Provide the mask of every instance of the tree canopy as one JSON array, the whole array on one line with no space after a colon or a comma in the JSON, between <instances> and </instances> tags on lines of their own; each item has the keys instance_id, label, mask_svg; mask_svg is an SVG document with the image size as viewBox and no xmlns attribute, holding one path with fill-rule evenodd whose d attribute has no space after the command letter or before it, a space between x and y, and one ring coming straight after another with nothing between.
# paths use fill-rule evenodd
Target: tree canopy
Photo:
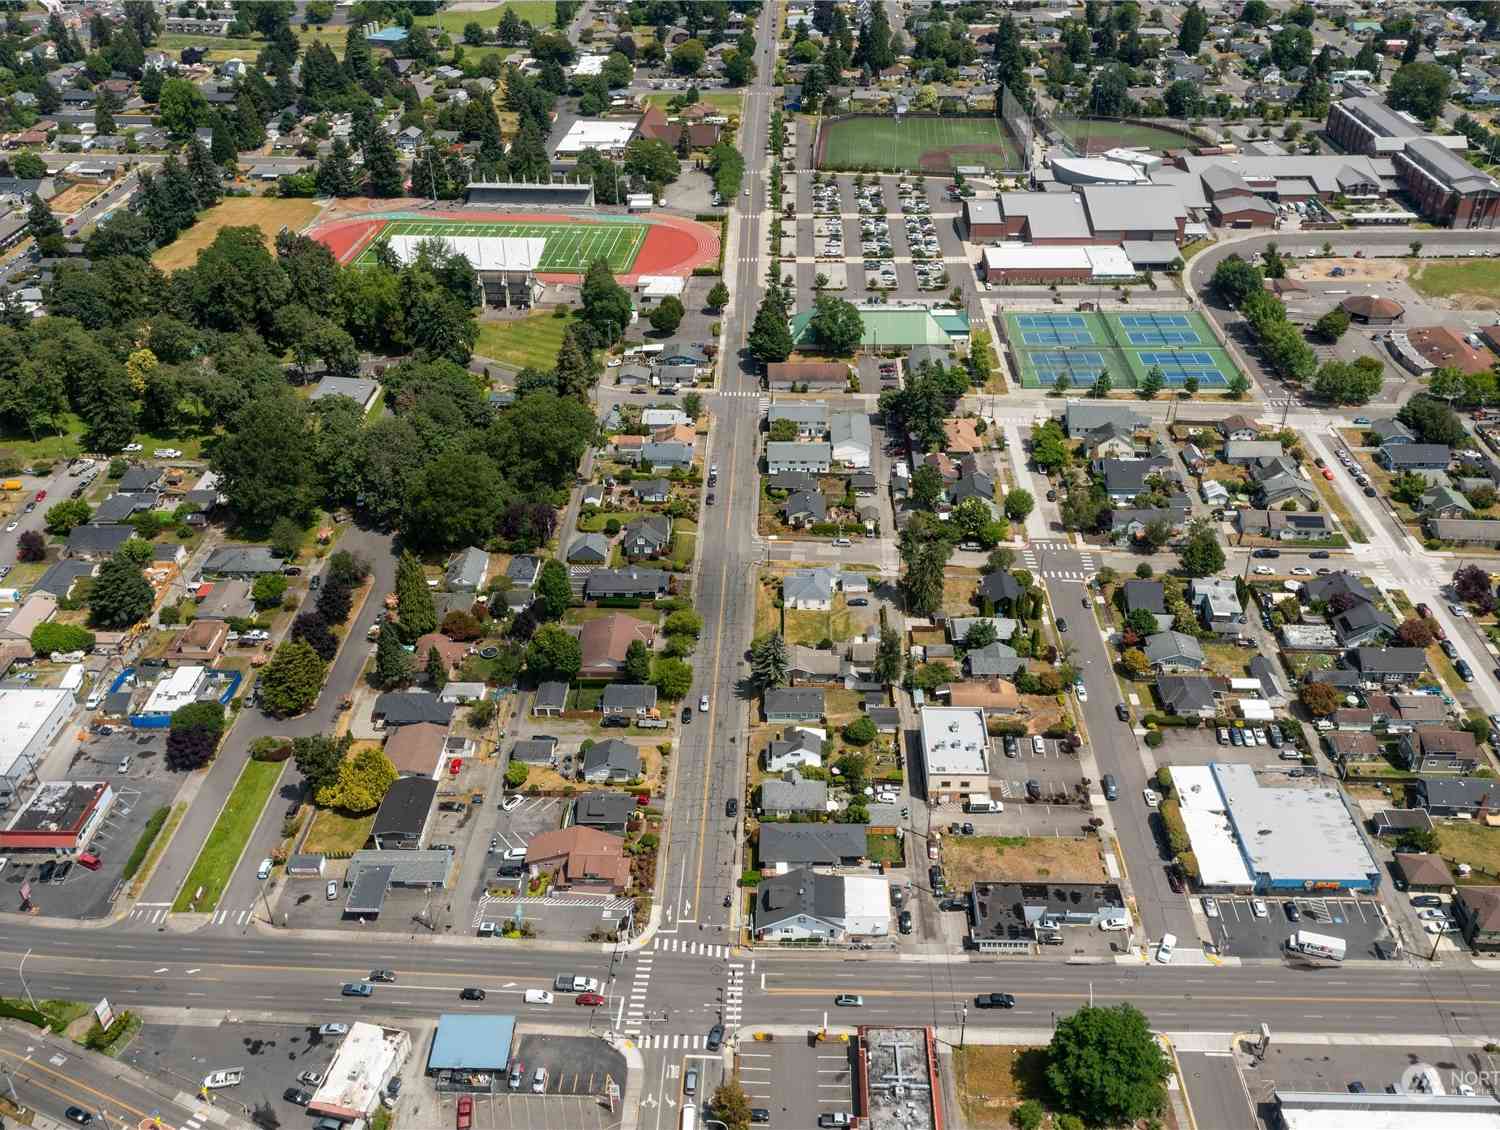
<instances>
[{"instance_id":1,"label":"tree canopy","mask_svg":"<svg viewBox=\"0 0 1500 1130\"><path fill-rule=\"evenodd\" d=\"M1111 1125L1131 1123L1159 1114L1166 1103L1166 1082L1172 1070L1143 1013L1127 1003L1109 1007L1087 1007L1059 1020L1047 1051L1046 1078L1059 1105L1067 1112L1086 1120L1090 1124Z\"/></svg>"}]
</instances>

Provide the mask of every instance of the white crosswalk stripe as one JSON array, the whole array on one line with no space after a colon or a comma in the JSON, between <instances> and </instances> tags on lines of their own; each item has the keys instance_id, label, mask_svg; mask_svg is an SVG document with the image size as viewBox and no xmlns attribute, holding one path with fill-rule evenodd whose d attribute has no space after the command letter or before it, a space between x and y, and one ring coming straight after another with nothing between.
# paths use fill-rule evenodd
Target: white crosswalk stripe
<instances>
[{"instance_id":1,"label":"white crosswalk stripe","mask_svg":"<svg viewBox=\"0 0 1500 1130\"><path fill-rule=\"evenodd\" d=\"M675 1049L688 1050L700 1048L704 1045L705 1036L701 1033L689 1034L651 1033L639 1037L639 1046L644 1049Z\"/></svg>"},{"instance_id":2,"label":"white crosswalk stripe","mask_svg":"<svg viewBox=\"0 0 1500 1130\"><path fill-rule=\"evenodd\" d=\"M721 944L703 943L658 935L655 941L655 947L658 952L676 952L699 956L722 958L728 956L729 946Z\"/></svg>"}]
</instances>

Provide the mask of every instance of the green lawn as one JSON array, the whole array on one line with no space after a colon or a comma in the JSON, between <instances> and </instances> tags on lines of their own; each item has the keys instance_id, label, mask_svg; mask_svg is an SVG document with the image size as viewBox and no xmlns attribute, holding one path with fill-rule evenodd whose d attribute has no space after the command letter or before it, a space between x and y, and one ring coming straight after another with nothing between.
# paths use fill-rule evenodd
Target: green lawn
<instances>
[{"instance_id":1,"label":"green lawn","mask_svg":"<svg viewBox=\"0 0 1500 1130\"><path fill-rule=\"evenodd\" d=\"M1438 829L1438 848L1440 856L1454 863L1467 863L1488 882L1500 875L1500 829L1487 827L1476 822L1452 821L1440 825Z\"/></svg>"},{"instance_id":2,"label":"green lawn","mask_svg":"<svg viewBox=\"0 0 1500 1130\"><path fill-rule=\"evenodd\" d=\"M739 115L743 107L743 92L725 91L706 91L700 93L699 101L727 115ZM644 103L661 106L664 110L668 110L668 104L678 95L674 93L658 93L645 96Z\"/></svg>"},{"instance_id":3,"label":"green lawn","mask_svg":"<svg viewBox=\"0 0 1500 1130\"><path fill-rule=\"evenodd\" d=\"M350 853L364 848L375 819L374 812L364 816L348 816L330 809L318 809L302 849L309 853L326 853L331 854Z\"/></svg>"},{"instance_id":4,"label":"green lawn","mask_svg":"<svg viewBox=\"0 0 1500 1130\"><path fill-rule=\"evenodd\" d=\"M173 912L209 912L215 909L236 864L286 763L259 762L247 761L229 797L174 902ZM195 901L195 894L201 886L203 894Z\"/></svg>"},{"instance_id":5,"label":"green lawn","mask_svg":"<svg viewBox=\"0 0 1500 1130\"><path fill-rule=\"evenodd\" d=\"M1426 296L1449 297L1460 294L1500 298L1500 260L1475 258L1471 260L1423 261L1418 269L1409 278L1410 286Z\"/></svg>"},{"instance_id":6,"label":"green lawn","mask_svg":"<svg viewBox=\"0 0 1500 1130\"><path fill-rule=\"evenodd\" d=\"M674 526L672 549L672 563L675 570L685 571L691 568L696 551L697 527L694 522L684 519L678 521Z\"/></svg>"},{"instance_id":7,"label":"green lawn","mask_svg":"<svg viewBox=\"0 0 1500 1130\"><path fill-rule=\"evenodd\" d=\"M527 367L549 370L554 367L557 354L570 319L554 317L551 313L539 313L517 320L481 323L475 353L516 369Z\"/></svg>"},{"instance_id":8,"label":"green lawn","mask_svg":"<svg viewBox=\"0 0 1500 1130\"><path fill-rule=\"evenodd\" d=\"M71 458L84 452L83 433L85 429L83 421L73 413L62 413L57 420L59 431L53 434L32 437L29 433L4 432L0 437L0 449L12 454L22 460ZM197 459L206 436L194 437L153 435L148 433L136 433L132 441L142 444L142 454L148 458L157 447L174 448L183 452L182 458Z\"/></svg>"},{"instance_id":9,"label":"green lawn","mask_svg":"<svg viewBox=\"0 0 1500 1130\"><path fill-rule=\"evenodd\" d=\"M487 30L498 26L505 8L513 9L519 18L542 30L550 29L554 23L556 10L552 0L508 0L508 2L480 10L442 11L435 15L418 17L414 22L420 26L439 27L449 32L455 40L461 39L465 25L471 22L477 22Z\"/></svg>"}]
</instances>

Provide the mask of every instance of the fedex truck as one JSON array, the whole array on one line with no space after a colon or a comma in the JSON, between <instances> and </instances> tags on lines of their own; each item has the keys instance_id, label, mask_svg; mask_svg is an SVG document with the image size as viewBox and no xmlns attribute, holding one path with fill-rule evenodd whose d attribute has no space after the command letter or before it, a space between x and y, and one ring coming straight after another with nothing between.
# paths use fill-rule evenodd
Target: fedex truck
<instances>
[{"instance_id":1,"label":"fedex truck","mask_svg":"<svg viewBox=\"0 0 1500 1130\"><path fill-rule=\"evenodd\" d=\"M1346 944L1344 939L1303 930L1299 930L1290 935L1286 946L1289 951L1327 960L1342 961L1346 953Z\"/></svg>"}]
</instances>

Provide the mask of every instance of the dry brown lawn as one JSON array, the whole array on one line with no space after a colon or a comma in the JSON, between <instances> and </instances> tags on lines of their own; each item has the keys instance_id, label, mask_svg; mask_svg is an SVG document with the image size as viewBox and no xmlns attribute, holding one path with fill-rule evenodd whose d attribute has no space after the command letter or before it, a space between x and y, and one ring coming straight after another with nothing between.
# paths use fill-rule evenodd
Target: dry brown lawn
<instances>
[{"instance_id":1,"label":"dry brown lawn","mask_svg":"<svg viewBox=\"0 0 1500 1130\"><path fill-rule=\"evenodd\" d=\"M968 891L974 882L989 880L1022 881L1050 880L1085 883L1101 881L1108 877L1101 862L1099 843L1094 839L1059 837L946 837L942 850L944 871L952 890Z\"/></svg>"},{"instance_id":2,"label":"dry brown lawn","mask_svg":"<svg viewBox=\"0 0 1500 1130\"><path fill-rule=\"evenodd\" d=\"M1046 1049L1042 1047L972 1045L954 1050L955 1084L966 1125L977 1130L1003 1130L1011 1126L1010 1113L1024 1101L1033 1098L1044 1101L1048 1093L1045 1077Z\"/></svg>"},{"instance_id":3,"label":"dry brown lawn","mask_svg":"<svg viewBox=\"0 0 1500 1130\"><path fill-rule=\"evenodd\" d=\"M157 251L151 259L156 267L168 272L193 265L202 250L211 244L220 230L227 227L248 226L259 227L268 248L273 248L276 235L283 226L299 232L318 215L320 208L313 200L264 197L231 197L202 213L196 223L171 244Z\"/></svg>"},{"instance_id":4,"label":"dry brown lawn","mask_svg":"<svg viewBox=\"0 0 1500 1130\"><path fill-rule=\"evenodd\" d=\"M944 576L942 603L942 611L949 615L976 615L973 598L979 584L979 573L970 571L959 574L951 570Z\"/></svg>"},{"instance_id":5,"label":"dry brown lawn","mask_svg":"<svg viewBox=\"0 0 1500 1130\"><path fill-rule=\"evenodd\" d=\"M76 212L102 192L106 186L92 183L79 183L69 186L48 202L48 209L58 216L65 216Z\"/></svg>"}]
</instances>

